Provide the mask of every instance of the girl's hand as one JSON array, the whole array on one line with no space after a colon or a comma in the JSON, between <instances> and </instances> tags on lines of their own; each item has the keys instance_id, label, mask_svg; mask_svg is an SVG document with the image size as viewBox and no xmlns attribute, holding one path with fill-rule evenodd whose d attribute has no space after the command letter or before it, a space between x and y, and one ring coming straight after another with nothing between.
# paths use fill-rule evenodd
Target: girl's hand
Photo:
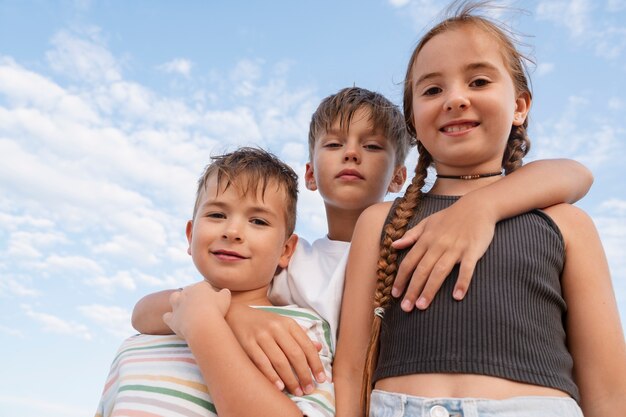
<instances>
[{"instance_id":1,"label":"girl's hand","mask_svg":"<svg viewBox=\"0 0 626 417\"><path fill-rule=\"evenodd\" d=\"M315 345L307 336L304 330L292 319L265 311L251 308L247 306L235 305L228 311L227 321L240 344L249 357L266 378L281 390L285 388L294 395L299 396L310 393L314 390L313 375L319 383L326 381L324 369L318 353L322 345Z\"/></svg>"},{"instance_id":2,"label":"girl's hand","mask_svg":"<svg viewBox=\"0 0 626 417\"><path fill-rule=\"evenodd\" d=\"M415 307L422 310L428 307L444 281L456 264L460 264L459 274L452 296L457 300L462 300L468 289L477 262L483 256L493 239L496 220L495 215L491 214L486 204L467 198L469 194L449 207L426 218L405 233L403 237L393 243L393 248L400 249L413 245L399 267L392 291L392 296L399 297L410 280L400 308L409 313Z\"/></svg>"},{"instance_id":3,"label":"girl's hand","mask_svg":"<svg viewBox=\"0 0 626 417\"><path fill-rule=\"evenodd\" d=\"M230 291L226 289L219 291L215 291L207 282L203 281L174 292L170 296L170 303L173 311L163 314L163 321L180 337L184 339L188 338L190 334L198 329L206 328L211 318L220 317L222 320L228 311L230 304Z\"/></svg>"}]
</instances>

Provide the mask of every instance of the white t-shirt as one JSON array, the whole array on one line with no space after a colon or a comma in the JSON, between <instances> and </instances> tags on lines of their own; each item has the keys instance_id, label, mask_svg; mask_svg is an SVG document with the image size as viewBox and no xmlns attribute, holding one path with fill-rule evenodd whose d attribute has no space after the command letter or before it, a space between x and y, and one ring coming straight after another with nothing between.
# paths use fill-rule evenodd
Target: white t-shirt
<instances>
[{"instance_id":1,"label":"white t-shirt","mask_svg":"<svg viewBox=\"0 0 626 417\"><path fill-rule=\"evenodd\" d=\"M269 294L270 301L275 305L287 305L294 304L303 308L310 308L319 314L330 326L334 353L336 343L337 329L338 325L347 260L350 242L336 241L324 237L316 240L311 244L300 237L293 255L286 270L281 271L274 279Z\"/></svg>"}]
</instances>

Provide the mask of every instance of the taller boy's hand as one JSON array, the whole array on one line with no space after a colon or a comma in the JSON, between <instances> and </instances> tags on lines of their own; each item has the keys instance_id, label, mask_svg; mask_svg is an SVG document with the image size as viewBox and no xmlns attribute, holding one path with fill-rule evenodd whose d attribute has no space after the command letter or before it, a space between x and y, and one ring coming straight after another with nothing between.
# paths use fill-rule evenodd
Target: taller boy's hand
<instances>
[{"instance_id":1,"label":"taller boy's hand","mask_svg":"<svg viewBox=\"0 0 626 417\"><path fill-rule=\"evenodd\" d=\"M261 372L281 390L286 387L289 392L298 396L311 393L314 388L312 374L318 382L325 382L326 376L318 352L321 346L315 345L307 336L305 332L295 321L290 318L242 305L233 304L225 318L243 349Z\"/></svg>"},{"instance_id":2,"label":"taller boy's hand","mask_svg":"<svg viewBox=\"0 0 626 417\"><path fill-rule=\"evenodd\" d=\"M393 243L393 248L400 249L413 245L399 267L391 295L399 297L410 279L409 284L400 308L409 313L414 307L425 309L429 306L443 282L456 264L460 264L459 274L452 296L459 301L464 297L470 284L476 263L484 254L492 241L497 218L484 203L479 210L472 206L473 202L468 195L449 207L426 218L405 233L403 237Z\"/></svg>"}]
</instances>

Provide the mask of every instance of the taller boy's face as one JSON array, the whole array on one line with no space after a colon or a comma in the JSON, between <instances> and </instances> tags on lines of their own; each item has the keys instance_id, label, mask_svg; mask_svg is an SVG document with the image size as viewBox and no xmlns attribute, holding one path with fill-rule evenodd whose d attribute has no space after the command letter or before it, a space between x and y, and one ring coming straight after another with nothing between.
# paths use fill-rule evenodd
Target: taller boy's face
<instances>
[{"instance_id":1,"label":"taller boy's face","mask_svg":"<svg viewBox=\"0 0 626 417\"><path fill-rule=\"evenodd\" d=\"M284 191L276 189L275 184L269 183L262 197L260 190L251 190L244 196L233 183L227 188L217 182L217 176L213 175L207 182L194 220L189 222L187 226L188 249L199 272L216 288L228 288L232 291L249 291L267 286L275 274L277 266L286 267L295 244L296 237L286 238L286 228L284 212Z\"/></svg>"},{"instance_id":2,"label":"taller boy's face","mask_svg":"<svg viewBox=\"0 0 626 417\"><path fill-rule=\"evenodd\" d=\"M395 150L381 131L375 130L370 119L369 109L361 108L355 112L347 130L340 129L340 123L337 119L328 131L316 140L312 162L307 163L305 177L307 189L320 191L326 206L346 210L363 210L371 205L382 201L388 191L395 192L400 191L405 177L404 167L395 168Z\"/></svg>"}]
</instances>

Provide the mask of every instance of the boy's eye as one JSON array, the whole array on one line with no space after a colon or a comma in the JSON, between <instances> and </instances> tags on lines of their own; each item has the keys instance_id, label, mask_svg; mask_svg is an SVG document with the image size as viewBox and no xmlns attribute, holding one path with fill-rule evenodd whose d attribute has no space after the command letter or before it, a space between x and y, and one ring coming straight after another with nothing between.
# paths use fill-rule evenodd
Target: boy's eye
<instances>
[{"instance_id":1,"label":"boy's eye","mask_svg":"<svg viewBox=\"0 0 626 417\"><path fill-rule=\"evenodd\" d=\"M324 147L329 148L336 148L341 147L341 144L337 142L329 142L325 144L324 143Z\"/></svg>"},{"instance_id":2,"label":"boy's eye","mask_svg":"<svg viewBox=\"0 0 626 417\"><path fill-rule=\"evenodd\" d=\"M490 81L486 79L482 78L480 78L472 81L470 84L471 87L482 87L487 85L490 84Z\"/></svg>"},{"instance_id":3,"label":"boy's eye","mask_svg":"<svg viewBox=\"0 0 626 417\"><path fill-rule=\"evenodd\" d=\"M374 143L370 144L368 144L364 145L364 148L368 150L380 150L384 149L381 145Z\"/></svg>"},{"instance_id":4,"label":"boy's eye","mask_svg":"<svg viewBox=\"0 0 626 417\"><path fill-rule=\"evenodd\" d=\"M262 226L266 226L270 224L266 220L259 218L254 218L250 220L250 222L256 225Z\"/></svg>"},{"instance_id":5,"label":"boy's eye","mask_svg":"<svg viewBox=\"0 0 626 417\"><path fill-rule=\"evenodd\" d=\"M206 217L217 219L222 219L226 218L225 214L220 212L211 212L206 215Z\"/></svg>"},{"instance_id":6,"label":"boy's eye","mask_svg":"<svg viewBox=\"0 0 626 417\"><path fill-rule=\"evenodd\" d=\"M438 94L442 92L442 89L439 87L430 87L423 92L423 95L428 96L430 96Z\"/></svg>"}]
</instances>

